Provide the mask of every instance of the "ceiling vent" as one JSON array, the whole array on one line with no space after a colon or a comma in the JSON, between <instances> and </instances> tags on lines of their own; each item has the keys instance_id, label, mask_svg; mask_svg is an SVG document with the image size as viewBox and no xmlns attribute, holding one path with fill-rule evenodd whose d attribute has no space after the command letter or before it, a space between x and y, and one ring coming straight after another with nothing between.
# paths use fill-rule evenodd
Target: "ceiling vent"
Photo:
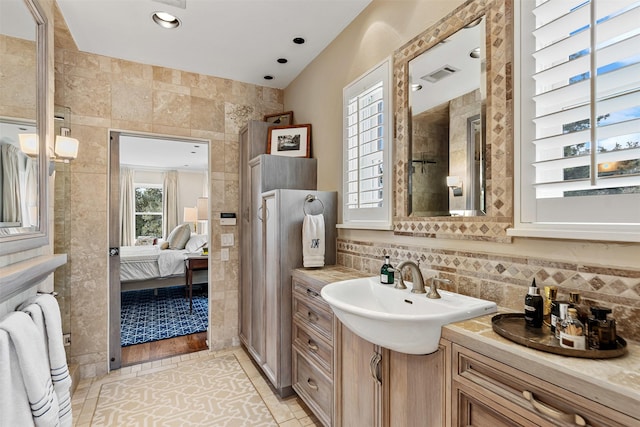
<instances>
[{"instance_id":1,"label":"ceiling vent","mask_svg":"<svg viewBox=\"0 0 640 427\"><path fill-rule=\"evenodd\" d=\"M461 70L449 65L445 65L420 78L431 83L435 83Z\"/></svg>"}]
</instances>

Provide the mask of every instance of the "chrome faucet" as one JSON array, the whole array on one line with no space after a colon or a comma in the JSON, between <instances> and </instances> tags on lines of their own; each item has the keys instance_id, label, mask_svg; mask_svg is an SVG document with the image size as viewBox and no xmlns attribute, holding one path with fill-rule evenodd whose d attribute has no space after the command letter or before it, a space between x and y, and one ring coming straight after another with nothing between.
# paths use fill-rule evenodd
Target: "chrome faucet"
<instances>
[{"instance_id":1,"label":"chrome faucet","mask_svg":"<svg viewBox=\"0 0 640 427\"><path fill-rule=\"evenodd\" d=\"M395 270L398 272L398 276L399 280L395 287L395 288L400 289L407 289L402 276L402 272L403 268L407 266L411 269L412 275L413 287L411 291L413 293L426 293L423 277L418 265L414 262L410 260L406 260L397 265Z\"/></svg>"},{"instance_id":2,"label":"chrome faucet","mask_svg":"<svg viewBox=\"0 0 640 427\"><path fill-rule=\"evenodd\" d=\"M427 298L433 299L437 299L441 298L441 296L438 292L437 285L438 282L447 284L451 284L452 282L448 279L444 279L433 277L431 281L430 289L427 295Z\"/></svg>"}]
</instances>

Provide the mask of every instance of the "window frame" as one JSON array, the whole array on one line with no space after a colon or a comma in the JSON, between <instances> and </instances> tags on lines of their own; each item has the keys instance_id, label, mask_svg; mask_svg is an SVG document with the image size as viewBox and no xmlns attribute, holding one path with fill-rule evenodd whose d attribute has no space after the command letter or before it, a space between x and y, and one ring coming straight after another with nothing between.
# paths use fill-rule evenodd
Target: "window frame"
<instances>
[{"instance_id":1,"label":"window frame","mask_svg":"<svg viewBox=\"0 0 640 427\"><path fill-rule=\"evenodd\" d=\"M160 212L138 212L136 208L135 198L133 207L134 209L133 215L134 213L134 234L137 234L136 230L137 220L138 215L160 215L161 219L161 230L164 225L164 213L162 209ZM161 204L161 209L164 202L163 184L152 184L146 183L134 182L133 186L134 188L134 196L138 188L142 188L149 189L149 188L160 189L162 197ZM162 238L162 229L160 235L155 237ZM136 239L140 236L134 235L133 239Z\"/></svg>"},{"instance_id":2,"label":"window frame","mask_svg":"<svg viewBox=\"0 0 640 427\"><path fill-rule=\"evenodd\" d=\"M383 230L393 230L392 217L392 186L393 162L392 158L393 144L393 131L392 127L393 107L391 92L392 70L392 60L390 56L383 60L344 87L343 92L342 128L343 132L342 193L343 200L342 207L342 223L336 226L340 228ZM382 208L359 208L349 209L347 204L348 184L348 100L365 92L382 81L383 125L383 159L382 164L383 168L382 181Z\"/></svg>"},{"instance_id":3,"label":"window frame","mask_svg":"<svg viewBox=\"0 0 640 427\"><path fill-rule=\"evenodd\" d=\"M576 222L575 212L588 212L601 203L603 197L621 199L622 195L592 196L585 198L573 198L571 208L561 221L543 222L537 220L544 215L537 211L534 185L535 173L531 164L535 159L535 148L530 142L535 132L530 113L534 107L532 96L534 88L532 84L528 84L523 73L531 67L526 54L528 44L532 43L533 22L523 18L523 5L519 2L514 2L514 136L514 227L507 230L507 235L511 236L587 240L631 242L640 242L640 221L633 223L620 223ZM555 204L541 203L541 211L554 209Z\"/></svg>"}]
</instances>

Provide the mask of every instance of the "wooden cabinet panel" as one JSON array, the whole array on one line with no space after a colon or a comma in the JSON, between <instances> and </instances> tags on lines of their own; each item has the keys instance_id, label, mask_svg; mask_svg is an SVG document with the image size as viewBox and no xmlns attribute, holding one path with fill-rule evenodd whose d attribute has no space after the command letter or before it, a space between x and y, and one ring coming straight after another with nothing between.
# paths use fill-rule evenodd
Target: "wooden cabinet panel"
<instances>
[{"instance_id":1,"label":"wooden cabinet panel","mask_svg":"<svg viewBox=\"0 0 640 427\"><path fill-rule=\"evenodd\" d=\"M336 406L339 405L337 425L342 427L381 426L382 410L380 403L382 390L381 385L374 379L372 369L371 360L374 355L381 355L378 347L360 337L344 326L340 324L340 350L337 355L338 361L339 378L337 382L337 397Z\"/></svg>"},{"instance_id":2,"label":"wooden cabinet panel","mask_svg":"<svg viewBox=\"0 0 640 427\"><path fill-rule=\"evenodd\" d=\"M333 315L323 310L303 299L295 298L293 304L294 319L297 320L306 322L310 328L316 331L327 339L331 339L333 332Z\"/></svg>"},{"instance_id":3,"label":"wooden cabinet panel","mask_svg":"<svg viewBox=\"0 0 640 427\"><path fill-rule=\"evenodd\" d=\"M293 328L293 345L298 351L305 352L310 359L316 364L325 371L327 375L331 376L333 371L333 347L331 343L310 331L300 322L295 322Z\"/></svg>"},{"instance_id":4,"label":"wooden cabinet panel","mask_svg":"<svg viewBox=\"0 0 640 427\"><path fill-rule=\"evenodd\" d=\"M445 348L441 346L435 353L424 355L412 355L389 351L389 373L388 377L389 389L389 402L387 424L392 427L417 426L444 426L445 414L445 403L446 387L444 371L447 365L446 361L447 355Z\"/></svg>"}]
</instances>

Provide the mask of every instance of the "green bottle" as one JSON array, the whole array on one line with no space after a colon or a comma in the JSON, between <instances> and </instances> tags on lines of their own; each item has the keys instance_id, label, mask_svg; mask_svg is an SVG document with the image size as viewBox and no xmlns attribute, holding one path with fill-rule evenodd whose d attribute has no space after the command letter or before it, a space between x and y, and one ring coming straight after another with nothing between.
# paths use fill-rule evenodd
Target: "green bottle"
<instances>
[{"instance_id":1,"label":"green bottle","mask_svg":"<svg viewBox=\"0 0 640 427\"><path fill-rule=\"evenodd\" d=\"M387 255L385 255L385 261L381 268L380 279L381 284L394 284L394 271L392 266L390 263L390 257Z\"/></svg>"}]
</instances>

